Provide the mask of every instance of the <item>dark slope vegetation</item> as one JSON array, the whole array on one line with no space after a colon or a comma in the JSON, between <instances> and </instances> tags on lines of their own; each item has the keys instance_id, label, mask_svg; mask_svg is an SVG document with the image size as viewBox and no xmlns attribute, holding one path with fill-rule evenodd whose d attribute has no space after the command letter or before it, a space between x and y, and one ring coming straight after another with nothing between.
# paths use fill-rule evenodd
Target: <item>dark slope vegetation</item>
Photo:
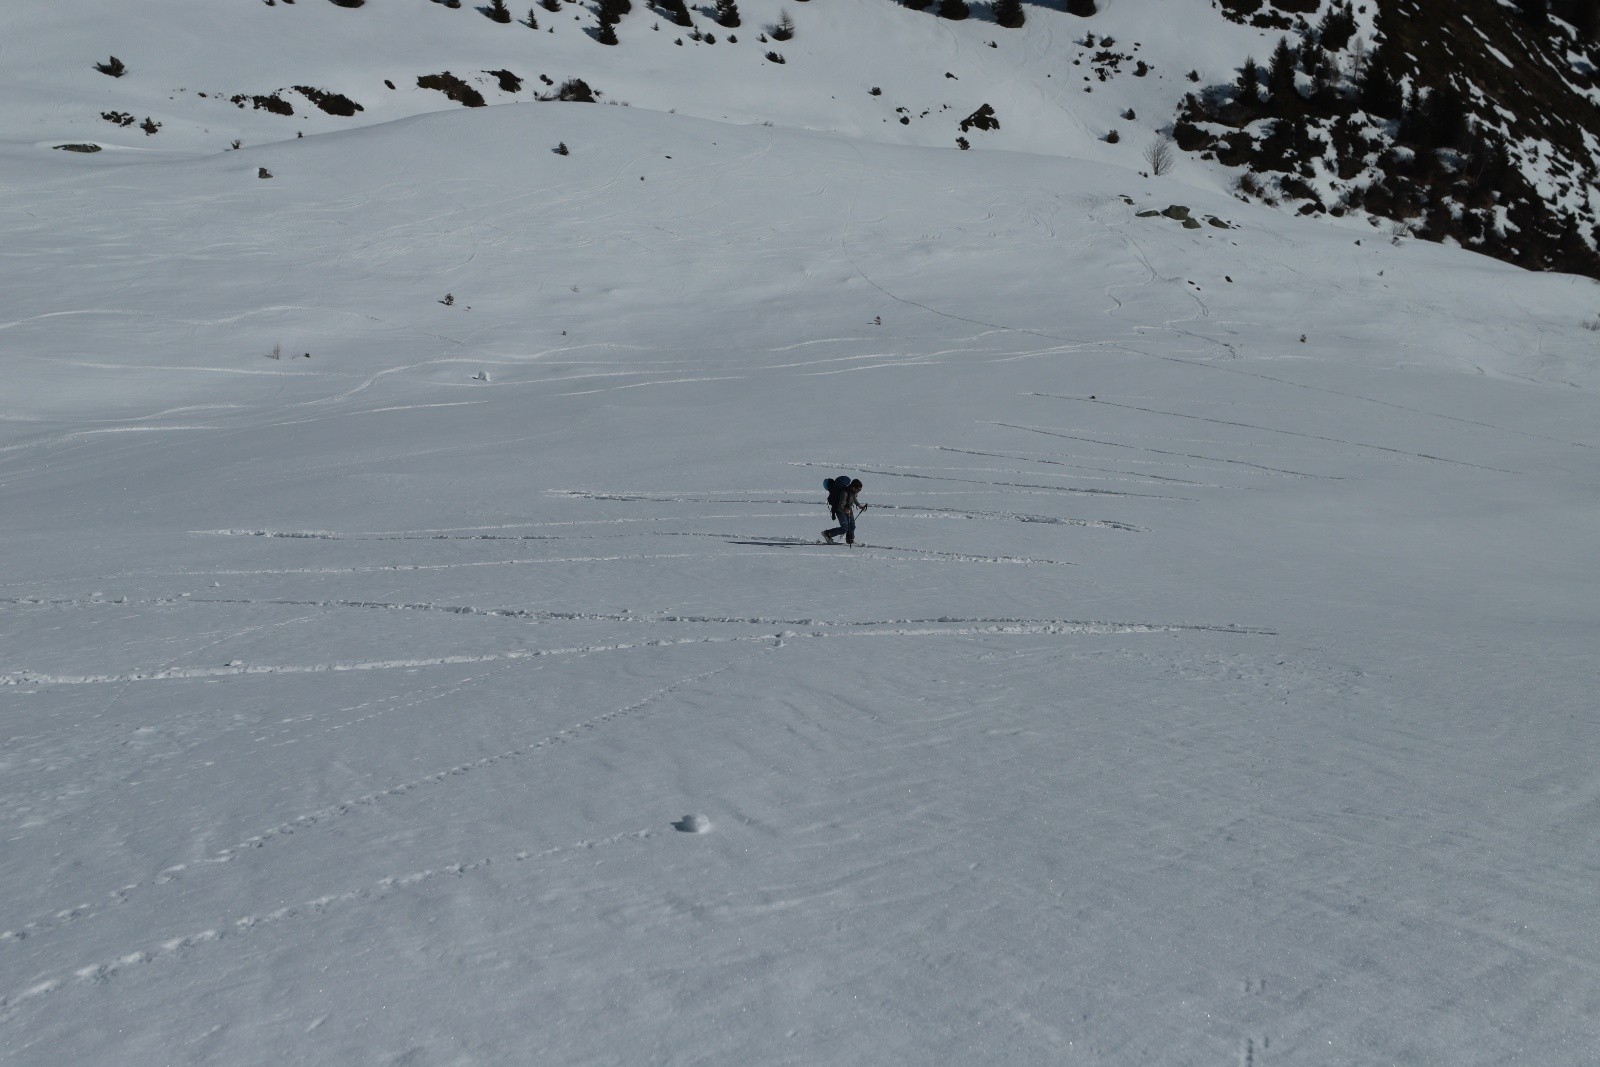
<instances>
[{"instance_id":1,"label":"dark slope vegetation","mask_svg":"<svg viewBox=\"0 0 1600 1067\"><path fill-rule=\"evenodd\" d=\"M1372 41L1356 32L1356 17L1370 9L1304 0L1225 0L1228 16L1242 22L1286 29L1276 51L1262 63L1246 62L1234 83L1214 86L1187 98L1174 131L1181 147L1250 171L1240 179L1240 194L1288 204L1304 214L1361 212L1395 221L1420 238L1453 242L1531 269L1568 271L1600 278L1597 236L1596 156L1600 146L1600 0L1521 0L1514 8L1492 0L1379 0Z\"/></svg>"}]
</instances>

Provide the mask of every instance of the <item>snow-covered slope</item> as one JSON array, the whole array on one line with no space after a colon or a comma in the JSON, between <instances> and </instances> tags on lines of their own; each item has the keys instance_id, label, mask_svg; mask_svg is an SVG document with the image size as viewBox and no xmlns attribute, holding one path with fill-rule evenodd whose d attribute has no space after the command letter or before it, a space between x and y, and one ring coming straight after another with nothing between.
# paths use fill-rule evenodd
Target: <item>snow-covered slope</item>
<instances>
[{"instance_id":1,"label":"snow-covered slope","mask_svg":"<svg viewBox=\"0 0 1600 1067\"><path fill-rule=\"evenodd\" d=\"M1596 1043L1594 886L1597 410L1591 282L1518 270L1444 247L1340 231L1102 160L850 136L833 111L770 127L661 108L532 103L381 119L359 88L322 78L370 106L361 126L309 119L306 134L209 154L159 135L90 156L39 148L74 127L16 133L35 113L6 102L0 213L0 724L0 1058L9 1063L1586 1063ZM859 474L869 503L856 549L821 545L823 476ZM305 0L238 16L362 16ZM423 14L512 34L474 13L417 5ZM1143 214L1178 203L1201 225ZM664 75L663 100L701 91Z\"/></svg>"},{"instance_id":2,"label":"snow-covered slope","mask_svg":"<svg viewBox=\"0 0 1600 1067\"><path fill-rule=\"evenodd\" d=\"M640 2L617 28L621 44L609 48L593 40L595 17L587 6L565 2L557 15L534 6L539 29L528 28L525 8L513 8L517 22L497 24L469 3L455 10L429 0L375 0L351 10L320 0L275 5L156 0L140 4L87 0L70 8L40 4L5 14L12 37L38 44L9 56L4 84L14 103L0 114L0 138L30 142L86 140L143 151L216 152L237 140L249 145L459 107L440 91L418 87L417 78L449 71L479 91L487 104L532 100L573 77L585 80L609 103L728 121L830 131L875 141L955 148L961 122L985 104L994 108L1001 128L965 134L973 146L1102 159L1137 169L1156 131L1169 127L1193 70L1203 82L1227 80L1243 55L1268 48L1269 32L1228 22L1205 0L1107 0L1093 20L1033 7L1022 29L1005 29L981 17L955 23L881 0L828 0L827 4L745 0L740 27L728 30L696 7L693 32ZM347 116L326 115L295 86L341 94L363 109ZM765 35L786 11L797 33L781 44ZM254 105L253 98L275 96L294 111L287 117ZM115 79L94 70L114 55L128 70ZM134 116L133 126L106 121L104 113ZM502 88L501 70L522 83L513 91ZM141 130L146 117L161 125L154 135ZM525 119L535 132L542 122L535 111ZM765 57L776 50L786 61L778 66ZM1102 140L1115 128L1118 144Z\"/></svg>"}]
</instances>

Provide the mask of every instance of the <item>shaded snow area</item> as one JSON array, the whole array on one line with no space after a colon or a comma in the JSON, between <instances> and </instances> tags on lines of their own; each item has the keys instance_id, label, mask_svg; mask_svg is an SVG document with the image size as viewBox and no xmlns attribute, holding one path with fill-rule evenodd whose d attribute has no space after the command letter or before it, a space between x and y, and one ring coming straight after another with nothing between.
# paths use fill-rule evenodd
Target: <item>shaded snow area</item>
<instances>
[{"instance_id":1,"label":"shaded snow area","mask_svg":"<svg viewBox=\"0 0 1600 1067\"><path fill-rule=\"evenodd\" d=\"M1103 162L904 145L620 107L546 103L451 111L195 158L0 146L0 541L0 1059L9 1064L1586 1064L1600 1045L1600 776L1594 683L1600 639L1600 424L1593 282L1519 271L1461 251L1320 226ZM823 478L863 479L859 544L826 546ZM1179 203L1199 225L1142 213Z\"/></svg>"}]
</instances>

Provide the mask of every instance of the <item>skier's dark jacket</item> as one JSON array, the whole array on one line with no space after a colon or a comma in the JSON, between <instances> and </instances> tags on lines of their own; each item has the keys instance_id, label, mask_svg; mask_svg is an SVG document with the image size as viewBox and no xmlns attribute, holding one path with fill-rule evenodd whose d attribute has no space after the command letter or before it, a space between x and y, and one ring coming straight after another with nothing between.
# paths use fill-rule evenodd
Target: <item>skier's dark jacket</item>
<instances>
[{"instance_id":1,"label":"skier's dark jacket","mask_svg":"<svg viewBox=\"0 0 1600 1067\"><path fill-rule=\"evenodd\" d=\"M850 482L848 478L841 477L832 481L828 496L828 502L832 517L838 519L842 518L840 509L846 498L852 495L849 488Z\"/></svg>"}]
</instances>

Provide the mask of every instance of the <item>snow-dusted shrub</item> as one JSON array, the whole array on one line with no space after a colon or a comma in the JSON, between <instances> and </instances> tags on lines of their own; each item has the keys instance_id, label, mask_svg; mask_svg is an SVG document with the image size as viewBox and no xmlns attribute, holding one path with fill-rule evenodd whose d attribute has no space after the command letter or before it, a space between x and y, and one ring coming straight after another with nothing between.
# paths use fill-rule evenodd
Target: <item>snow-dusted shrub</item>
<instances>
[{"instance_id":1,"label":"snow-dusted shrub","mask_svg":"<svg viewBox=\"0 0 1600 1067\"><path fill-rule=\"evenodd\" d=\"M340 117L352 117L356 112L365 111L362 106L344 95L323 90L314 87L301 85L293 87L325 113Z\"/></svg>"},{"instance_id":2,"label":"snow-dusted shrub","mask_svg":"<svg viewBox=\"0 0 1600 1067\"><path fill-rule=\"evenodd\" d=\"M1000 123L992 105L985 103L959 123L960 132L965 133L973 129L988 131L1000 129Z\"/></svg>"},{"instance_id":3,"label":"snow-dusted shrub","mask_svg":"<svg viewBox=\"0 0 1600 1067\"><path fill-rule=\"evenodd\" d=\"M107 62L94 64L94 69L109 76L120 78L126 73L126 66L120 59L112 54Z\"/></svg>"},{"instance_id":4,"label":"snow-dusted shrub","mask_svg":"<svg viewBox=\"0 0 1600 1067\"><path fill-rule=\"evenodd\" d=\"M596 102L594 93L590 86L583 80L579 78L573 78L565 81L554 93L546 95L543 99L567 102L585 102L592 103Z\"/></svg>"},{"instance_id":5,"label":"snow-dusted shrub","mask_svg":"<svg viewBox=\"0 0 1600 1067\"><path fill-rule=\"evenodd\" d=\"M420 88L437 90L443 92L450 99L469 107L479 107L486 106L486 102L480 92L447 70L438 74L422 76L418 78L417 83Z\"/></svg>"},{"instance_id":6,"label":"snow-dusted shrub","mask_svg":"<svg viewBox=\"0 0 1600 1067\"><path fill-rule=\"evenodd\" d=\"M524 79L505 69L484 70L484 72L496 78L502 92L513 94L520 93Z\"/></svg>"}]
</instances>

